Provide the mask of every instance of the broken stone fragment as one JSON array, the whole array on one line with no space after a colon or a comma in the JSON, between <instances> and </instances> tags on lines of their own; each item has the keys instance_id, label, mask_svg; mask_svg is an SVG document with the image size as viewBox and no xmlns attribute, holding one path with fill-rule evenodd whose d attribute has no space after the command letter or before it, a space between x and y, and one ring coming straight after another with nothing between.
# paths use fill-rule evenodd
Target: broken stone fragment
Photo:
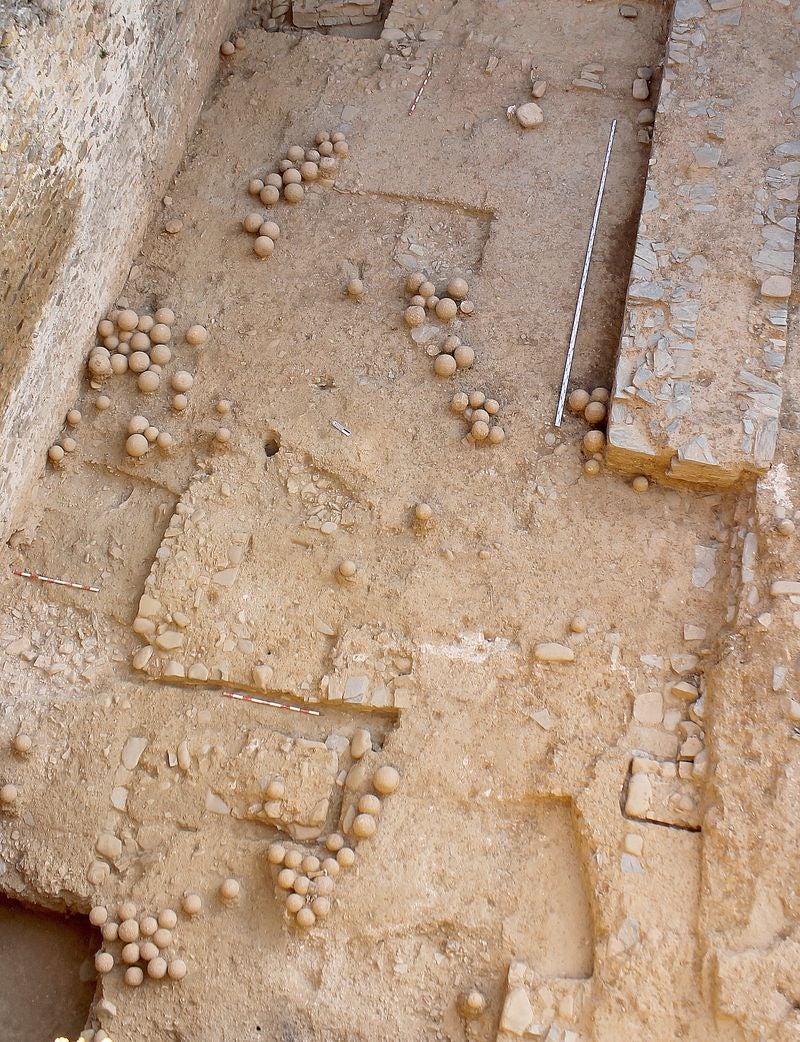
<instances>
[{"instance_id":1,"label":"broken stone fragment","mask_svg":"<svg viewBox=\"0 0 800 1042\"><path fill-rule=\"evenodd\" d=\"M169 660L166 664L161 675L165 678L185 678L186 675L184 665L176 660Z\"/></svg>"},{"instance_id":2,"label":"broken stone fragment","mask_svg":"<svg viewBox=\"0 0 800 1042\"><path fill-rule=\"evenodd\" d=\"M157 618L161 616L163 610L161 602L147 594L143 594L139 602L138 615L148 618Z\"/></svg>"},{"instance_id":3,"label":"broken stone fragment","mask_svg":"<svg viewBox=\"0 0 800 1042\"><path fill-rule=\"evenodd\" d=\"M187 675L189 679L200 681L207 681L209 674L209 670L203 663L195 662L189 668Z\"/></svg>"},{"instance_id":4,"label":"broken stone fragment","mask_svg":"<svg viewBox=\"0 0 800 1042\"><path fill-rule=\"evenodd\" d=\"M672 685L670 690L673 695L686 701L695 701L699 696L699 692L696 686L686 681L680 681Z\"/></svg>"},{"instance_id":5,"label":"broken stone fragment","mask_svg":"<svg viewBox=\"0 0 800 1042\"><path fill-rule=\"evenodd\" d=\"M663 716L663 698L660 692L645 692L635 696L633 712L636 721L646 726L660 726Z\"/></svg>"},{"instance_id":6,"label":"broken stone fragment","mask_svg":"<svg viewBox=\"0 0 800 1042\"><path fill-rule=\"evenodd\" d=\"M131 736L126 741L123 747L121 755L121 764L128 770L134 770L137 766L141 756L148 743L148 739L138 736Z\"/></svg>"},{"instance_id":7,"label":"broken stone fragment","mask_svg":"<svg viewBox=\"0 0 800 1042\"><path fill-rule=\"evenodd\" d=\"M775 580L770 587L770 592L772 596L781 596L785 595L792 596L796 596L800 595L800 581L784 580Z\"/></svg>"},{"instance_id":8,"label":"broken stone fragment","mask_svg":"<svg viewBox=\"0 0 800 1042\"><path fill-rule=\"evenodd\" d=\"M175 650L183 645L184 636L181 632L173 630L168 630L157 636L155 640L156 645L162 650Z\"/></svg>"},{"instance_id":9,"label":"broken stone fragment","mask_svg":"<svg viewBox=\"0 0 800 1042\"><path fill-rule=\"evenodd\" d=\"M120 839L111 833L101 833L96 844L96 850L99 855L113 861L119 857L122 852L122 843Z\"/></svg>"},{"instance_id":10,"label":"broken stone fragment","mask_svg":"<svg viewBox=\"0 0 800 1042\"><path fill-rule=\"evenodd\" d=\"M631 775L625 807L625 814L632 817L643 817L650 808L653 794L652 785L646 773Z\"/></svg>"},{"instance_id":11,"label":"broken stone fragment","mask_svg":"<svg viewBox=\"0 0 800 1042\"><path fill-rule=\"evenodd\" d=\"M534 649L534 656L538 661L556 663L567 663L575 661L574 651L568 646L552 642L538 644Z\"/></svg>"},{"instance_id":12,"label":"broken stone fragment","mask_svg":"<svg viewBox=\"0 0 800 1042\"><path fill-rule=\"evenodd\" d=\"M547 81L539 79L533 82L531 92L533 98L538 99L542 98L546 92L547 88Z\"/></svg>"},{"instance_id":13,"label":"broken stone fragment","mask_svg":"<svg viewBox=\"0 0 800 1042\"><path fill-rule=\"evenodd\" d=\"M270 684L274 673L273 667L265 664L260 664L253 667L251 671L251 677L253 686L262 691L268 690Z\"/></svg>"},{"instance_id":14,"label":"broken stone fragment","mask_svg":"<svg viewBox=\"0 0 800 1042\"><path fill-rule=\"evenodd\" d=\"M634 99L642 101L647 100L650 91L648 81L643 78L636 77L633 82L632 92Z\"/></svg>"},{"instance_id":15,"label":"broken stone fragment","mask_svg":"<svg viewBox=\"0 0 800 1042\"><path fill-rule=\"evenodd\" d=\"M533 1019L533 1010L526 990L522 987L515 987L507 995L501 1016L500 1030L518 1036L523 1036Z\"/></svg>"},{"instance_id":16,"label":"broken stone fragment","mask_svg":"<svg viewBox=\"0 0 800 1042\"><path fill-rule=\"evenodd\" d=\"M132 665L135 670L144 670L149 662L153 654L153 649L150 645L140 648L132 657Z\"/></svg>"},{"instance_id":17,"label":"broken stone fragment","mask_svg":"<svg viewBox=\"0 0 800 1042\"><path fill-rule=\"evenodd\" d=\"M544 121L544 114L541 108L534 102L529 102L517 107L515 112L515 116L520 126L524 129L532 129L541 126Z\"/></svg>"},{"instance_id":18,"label":"broken stone fragment","mask_svg":"<svg viewBox=\"0 0 800 1042\"><path fill-rule=\"evenodd\" d=\"M366 753L372 749L372 741L370 732L364 728L357 728L351 738L350 747L351 756L355 760L361 759Z\"/></svg>"}]
</instances>

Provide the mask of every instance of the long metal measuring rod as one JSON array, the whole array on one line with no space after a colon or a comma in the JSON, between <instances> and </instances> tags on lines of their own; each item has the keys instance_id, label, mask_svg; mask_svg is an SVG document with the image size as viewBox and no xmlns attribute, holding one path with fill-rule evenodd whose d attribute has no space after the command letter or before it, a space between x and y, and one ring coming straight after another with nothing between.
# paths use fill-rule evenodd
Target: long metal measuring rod
<instances>
[{"instance_id":1,"label":"long metal measuring rod","mask_svg":"<svg viewBox=\"0 0 800 1042\"><path fill-rule=\"evenodd\" d=\"M565 365L554 423L555 427L560 427L561 425L579 325L598 222L617 123L615 118L611 126L590 232L585 255Z\"/></svg>"}]
</instances>

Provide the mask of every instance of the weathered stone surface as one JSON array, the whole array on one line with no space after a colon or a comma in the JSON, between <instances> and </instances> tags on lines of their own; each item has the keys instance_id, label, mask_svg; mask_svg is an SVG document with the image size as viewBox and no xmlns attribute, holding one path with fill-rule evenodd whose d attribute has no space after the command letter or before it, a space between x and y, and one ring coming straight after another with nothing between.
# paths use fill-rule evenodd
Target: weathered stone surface
<instances>
[{"instance_id":1,"label":"weathered stone surface","mask_svg":"<svg viewBox=\"0 0 800 1042\"><path fill-rule=\"evenodd\" d=\"M544 121L544 114L541 108L534 102L529 102L517 107L515 114L517 121L522 128L527 129L531 129L542 125Z\"/></svg>"}]
</instances>

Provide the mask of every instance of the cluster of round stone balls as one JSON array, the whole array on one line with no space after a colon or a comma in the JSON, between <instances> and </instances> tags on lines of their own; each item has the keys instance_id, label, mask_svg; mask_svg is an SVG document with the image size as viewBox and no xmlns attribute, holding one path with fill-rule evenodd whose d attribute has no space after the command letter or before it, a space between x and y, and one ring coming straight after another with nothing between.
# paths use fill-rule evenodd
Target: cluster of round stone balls
<instances>
[{"instance_id":1,"label":"cluster of round stone balls","mask_svg":"<svg viewBox=\"0 0 800 1042\"><path fill-rule=\"evenodd\" d=\"M157 980L166 978L173 981L181 981L187 974L187 964L173 953L173 931L179 919L173 909L163 909L155 916L146 914L138 915L136 905L126 900L116 908L116 918L110 917L107 906L97 905L90 910L89 919L93 926L100 928L104 941L104 948L95 955L95 968L100 975L109 974L117 963L125 967L123 981L131 987L138 987L146 977Z\"/></svg>"},{"instance_id":2,"label":"cluster of round stone balls","mask_svg":"<svg viewBox=\"0 0 800 1042\"><path fill-rule=\"evenodd\" d=\"M606 441L605 433L599 428L605 423L607 415L607 407L610 396L608 389L603 387L597 387L590 393L583 389L573 390L569 395L567 401L568 408L574 415L583 419L593 428L584 435L582 442L582 448L585 458L583 466L584 472L589 478L600 473Z\"/></svg>"},{"instance_id":3,"label":"cluster of round stone balls","mask_svg":"<svg viewBox=\"0 0 800 1042\"><path fill-rule=\"evenodd\" d=\"M420 326L426 321L429 312L445 323L450 323L460 317L470 316L474 313L475 305L468 297L469 289L467 282L463 278L457 277L451 278L438 293L435 284L421 271L407 277L405 288L410 301L404 312L404 320L407 326L412 329ZM437 375L452 375L458 363L452 358L453 366L451 373L437 373Z\"/></svg>"},{"instance_id":4,"label":"cluster of round stone balls","mask_svg":"<svg viewBox=\"0 0 800 1042\"><path fill-rule=\"evenodd\" d=\"M305 185L319 181L332 181L337 174L339 162L347 157L350 149L343 132L329 133L321 130L315 135L314 146L306 149L298 145L291 145L287 150L286 157L277 164L277 168L264 177L251 179L247 188L251 196L258 197L265 206L274 206L282 198L289 204L300 204L305 196ZM258 235L260 239L270 237Z\"/></svg>"},{"instance_id":5,"label":"cluster of round stone balls","mask_svg":"<svg viewBox=\"0 0 800 1042\"><path fill-rule=\"evenodd\" d=\"M356 853L340 833L332 833L324 839L324 849L315 854L307 854L294 844L278 842L273 843L268 847L267 858L279 893L285 895L286 916L304 930L330 915L331 901L337 879L343 869L351 868L356 859ZM376 832L376 820L382 807L378 794L369 793L361 796L349 831L357 839L368 838ZM372 786L376 793L386 796L395 792L401 779L395 767L384 765L376 770L372 780Z\"/></svg>"},{"instance_id":6,"label":"cluster of round stone balls","mask_svg":"<svg viewBox=\"0 0 800 1042\"><path fill-rule=\"evenodd\" d=\"M73 453L77 447L77 442L73 436L82 421L82 413L77 409L73 408L68 411L65 418L65 432L58 441L48 448L48 458L54 467L60 467L68 454Z\"/></svg>"},{"instance_id":7,"label":"cluster of round stone balls","mask_svg":"<svg viewBox=\"0 0 800 1042\"><path fill-rule=\"evenodd\" d=\"M468 439L478 444L499 445L505 440L505 432L497 420L501 407L498 400L488 397L484 391L477 390L470 392L457 392L451 400L451 410L462 417L469 426Z\"/></svg>"},{"instance_id":8,"label":"cluster of round stone balls","mask_svg":"<svg viewBox=\"0 0 800 1042\"><path fill-rule=\"evenodd\" d=\"M246 215L242 223L244 231L254 236L253 245L253 250L256 256L262 260L270 258L273 253L280 234L280 226L274 221L268 220L264 214L254 211Z\"/></svg>"},{"instance_id":9,"label":"cluster of round stone balls","mask_svg":"<svg viewBox=\"0 0 800 1042\"><path fill-rule=\"evenodd\" d=\"M166 431L161 431L151 423L144 415L134 415L129 422L127 429L127 438L125 446L126 454L133 459L139 459L145 456L154 444L165 454L170 452L174 444L172 436Z\"/></svg>"}]
</instances>

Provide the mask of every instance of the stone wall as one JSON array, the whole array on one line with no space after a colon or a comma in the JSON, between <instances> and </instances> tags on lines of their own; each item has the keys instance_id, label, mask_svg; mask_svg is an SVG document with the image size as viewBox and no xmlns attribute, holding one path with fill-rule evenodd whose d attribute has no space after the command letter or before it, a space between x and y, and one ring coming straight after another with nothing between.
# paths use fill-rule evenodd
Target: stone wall
<instances>
[{"instance_id":1,"label":"stone wall","mask_svg":"<svg viewBox=\"0 0 800 1042\"><path fill-rule=\"evenodd\" d=\"M6 538L27 488L44 466L46 445L60 426L96 323L123 282L151 214L184 151L187 139L219 61L218 47L245 7L243 0L51 0L6 5L0 0L0 208L3 218L0 269L0 537Z\"/></svg>"}]
</instances>

